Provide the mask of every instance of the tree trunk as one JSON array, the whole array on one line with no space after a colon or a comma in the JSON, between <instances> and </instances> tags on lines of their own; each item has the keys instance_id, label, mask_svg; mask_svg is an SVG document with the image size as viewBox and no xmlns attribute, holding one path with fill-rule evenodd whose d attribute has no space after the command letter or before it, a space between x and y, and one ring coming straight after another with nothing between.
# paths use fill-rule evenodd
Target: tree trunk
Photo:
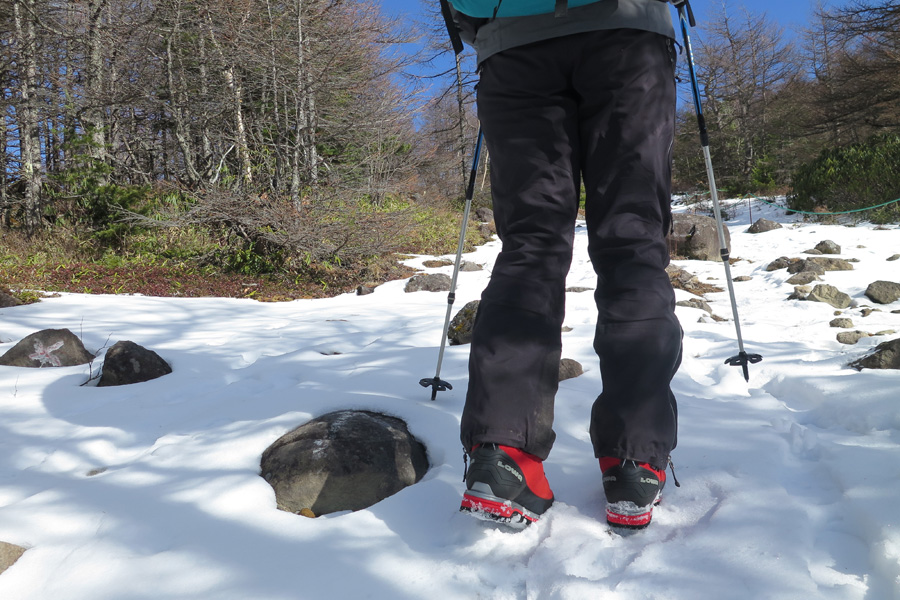
<instances>
[{"instance_id":1,"label":"tree trunk","mask_svg":"<svg viewBox=\"0 0 900 600\"><path fill-rule=\"evenodd\" d=\"M18 123L20 154L20 177L24 180L25 198L25 225L28 235L34 234L41 225L42 199L41 195L43 170L40 149L40 135L38 101L36 93L38 87L37 76L36 42L35 25L30 15L34 14L34 0L15 0L13 10L19 58L22 66L19 85L20 93L20 104L15 112Z\"/></svg>"}]
</instances>

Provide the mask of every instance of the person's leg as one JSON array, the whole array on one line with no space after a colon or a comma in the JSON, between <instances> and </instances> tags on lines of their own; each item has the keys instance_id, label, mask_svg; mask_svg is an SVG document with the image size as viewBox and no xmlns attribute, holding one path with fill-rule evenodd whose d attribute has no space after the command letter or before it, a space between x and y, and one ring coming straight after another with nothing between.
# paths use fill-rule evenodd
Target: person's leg
<instances>
[{"instance_id":1,"label":"person's leg","mask_svg":"<svg viewBox=\"0 0 900 600\"><path fill-rule=\"evenodd\" d=\"M665 269L669 261L666 235L671 223L670 202L671 157L675 115L674 50L669 39L656 34L631 30L595 32L596 42L581 60L575 80L580 97L581 136L590 256L598 278L596 294L598 317L594 346L600 360L603 389L593 406L590 431L596 457L608 456L644 462L664 471L670 452L676 445L677 406L669 385L680 363L682 330L674 314L675 296Z\"/></svg>"},{"instance_id":2,"label":"person's leg","mask_svg":"<svg viewBox=\"0 0 900 600\"><path fill-rule=\"evenodd\" d=\"M575 99L569 89L571 44L563 38L515 48L490 57L483 65L478 91L478 110L490 156L494 217L503 246L492 272L490 283L483 293L474 328L469 365L469 386L461 424L461 439L467 451L484 442L520 448L541 460L546 458L556 437L552 429L554 396L557 390L566 277L570 265L579 188Z\"/></svg>"}]
</instances>

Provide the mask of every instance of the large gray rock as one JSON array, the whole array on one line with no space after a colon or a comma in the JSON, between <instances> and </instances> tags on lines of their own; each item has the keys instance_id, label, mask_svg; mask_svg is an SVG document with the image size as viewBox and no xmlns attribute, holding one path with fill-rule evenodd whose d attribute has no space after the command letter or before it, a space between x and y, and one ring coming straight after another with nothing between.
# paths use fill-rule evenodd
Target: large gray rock
<instances>
[{"instance_id":1,"label":"large gray rock","mask_svg":"<svg viewBox=\"0 0 900 600\"><path fill-rule=\"evenodd\" d=\"M326 414L299 427L278 439L262 454L261 474L274 489L278 508L289 512L317 516L340 511L364 509L419 481L429 468L425 446L411 434L403 420L375 412L346 410Z\"/></svg>"},{"instance_id":2,"label":"large gray rock","mask_svg":"<svg viewBox=\"0 0 900 600\"><path fill-rule=\"evenodd\" d=\"M679 214L673 216L673 231L669 237L670 249L672 249L675 255L697 260L721 261L720 248L716 223L714 218L697 215L689 215ZM727 228L723 224L726 246L730 249L730 234Z\"/></svg>"},{"instance_id":3,"label":"large gray rock","mask_svg":"<svg viewBox=\"0 0 900 600\"><path fill-rule=\"evenodd\" d=\"M173 368L156 353L130 341L119 341L108 350L105 356L98 387L117 386L145 382L158 378L171 373Z\"/></svg>"},{"instance_id":4,"label":"large gray rock","mask_svg":"<svg viewBox=\"0 0 900 600\"><path fill-rule=\"evenodd\" d=\"M875 281L868 286L864 294L874 302L881 304L889 304L894 302L900 298L900 283L885 281Z\"/></svg>"},{"instance_id":5,"label":"large gray rock","mask_svg":"<svg viewBox=\"0 0 900 600\"><path fill-rule=\"evenodd\" d=\"M25 553L26 549L16 545L0 541L0 574L10 567Z\"/></svg>"},{"instance_id":6,"label":"large gray rock","mask_svg":"<svg viewBox=\"0 0 900 600\"><path fill-rule=\"evenodd\" d=\"M815 286L806 298L809 301L815 301L827 303L836 308L841 309L849 307L852 301L849 295L832 286L824 284L820 284Z\"/></svg>"},{"instance_id":7,"label":"large gray rock","mask_svg":"<svg viewBox=\"0 0 900 600\"><path fill-rule=\"evenodd\" d=\"M875 369L900 369L900 338L885 342L878 345L873 353L851 363L850 366L859 370L864 368Z\"/></svg>"},{"instance_id":8,"label":"large gray rock","mask_svg":"<svg viewBox=\"0 0 900 600\"><path fill-rule=\"evenodd\" d=\"M420 291L438 292L443 291L449 291L452 281L450 276L443 274L420 274L412 277L407 283L404 289L405 292L410 293Z\"/></svg>"},{"instance_id":9,"label":"large gray rock","mask_svg":"<svg viewBox=\"0 0 900 600\"><path fill-rule=\"evenodd\" d=\"M450 345L463 345L471 342L474 323L480 301L476 300L468 303L454 316L449 325L448 330L448 338Z\"/></svg>"},{"instance_id":10,"label":"large gray rock","mask_svg":"<svg viewBox=\"0 0 900 600\"><path fill-rule=\"evenodd\" d=\"M749 233L754 234L766 232L782 228L780 223L762 218L760 218L749 227L747 231Z\"/></svg>"},{"instance_id":11,"label":"large gray rock","mask_svg":"<svg viewBox=\"0 0 900 600\"><path fill-rule=\"evenodd\" d=\"M94 355L87 351L79 338L67 329L50 329L37 332L24 338L0 358L0 365L34 368L75 366L88 363L94 359Z\"/></svg>"}]
</instances>

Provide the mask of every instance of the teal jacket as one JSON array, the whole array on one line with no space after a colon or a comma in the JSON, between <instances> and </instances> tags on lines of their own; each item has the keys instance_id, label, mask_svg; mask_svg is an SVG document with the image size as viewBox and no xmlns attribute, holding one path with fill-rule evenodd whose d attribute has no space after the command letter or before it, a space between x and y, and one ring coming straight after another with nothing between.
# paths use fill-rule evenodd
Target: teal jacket
<instances>
[{"instance_id":1,"label":"teal jacket","mask_svg":"<svg viewBox=\"0 0 900 600\"><path fill-rule=\"evenodd\" d=\"M554 0L502 0L497 7L492 0L450 0L451 11L462 40L476 48L478 64L492 55L510 48L562 36L599 30L614 29L636 29L654 32L675 39L669 3L658 0L568 0L568 9L564 15L554 15Z\"/></svg>"}]
</instances>

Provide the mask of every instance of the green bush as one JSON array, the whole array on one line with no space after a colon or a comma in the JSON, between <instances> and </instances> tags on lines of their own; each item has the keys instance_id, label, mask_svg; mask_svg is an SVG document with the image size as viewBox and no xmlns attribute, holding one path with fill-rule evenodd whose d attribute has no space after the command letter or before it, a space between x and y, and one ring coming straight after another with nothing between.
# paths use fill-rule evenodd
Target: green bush
<instances>
[{"instance_id":1,"label":"green bush","mask_svg":"<svg viewBox=\"0 0 900 600\"><path fill-rule=\"evenodd\" d=\"M796 169L792 179L793 192L787 199L788 208L797 211L815 211L836 212L858 210L874 206L900 198L900 135L880 135L862 143L823 151L817 159ZM867 218L883 222L900 220L900 208L895 204L872 212Z\"/></svg>"}]
</instances>

